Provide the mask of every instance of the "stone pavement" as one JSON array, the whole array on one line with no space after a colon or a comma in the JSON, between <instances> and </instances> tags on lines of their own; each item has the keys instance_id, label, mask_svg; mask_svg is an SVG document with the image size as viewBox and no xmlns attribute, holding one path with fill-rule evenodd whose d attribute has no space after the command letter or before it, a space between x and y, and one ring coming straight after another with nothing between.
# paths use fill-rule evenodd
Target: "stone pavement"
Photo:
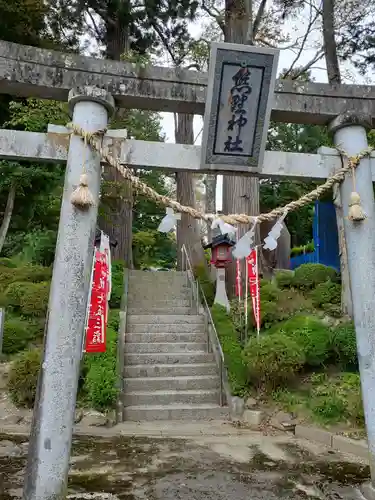
<instances>
[{"instance_id":1,"label":"stone pavement","mask_svg":"<svg viewBox=\"0 0 375 500\"><path fill-rule=\"evenodd\" d=\"M282 433L266 434L239 428L227 423L213 421L204 423L159 422L135 423L125 423L110 429L97 428L83 429L78 426L74 440L69 479L69 498L76 499L98 498L111 500L272 500L281 499L300 500L304 499L357 500L361 498L357 486L369 478L369 469L365 460L335 452L330 448ZM18 435L0 434L0 500L7 500L21 497L23 477L27 448L27 428L18 428Z\"/></svg>"}]
</instances>

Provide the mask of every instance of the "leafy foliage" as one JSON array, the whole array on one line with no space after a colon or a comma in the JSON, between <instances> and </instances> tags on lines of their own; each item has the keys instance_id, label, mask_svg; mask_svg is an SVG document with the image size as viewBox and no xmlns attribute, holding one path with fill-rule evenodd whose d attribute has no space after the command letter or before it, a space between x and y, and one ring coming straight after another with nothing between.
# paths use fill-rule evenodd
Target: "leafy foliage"
<instances>
[{"instance_id":1,"label":"leafy foliage","mask_svg":"<svg viewBox=\"0 0 375 500\"><path fill-rule=\"evenodd\" d=\"M235 329L226 311L226 309L218 305L214 305L212 309L212 316L220 341L224 356L225 364L228 374L229 381L231 388L232 395L243 396L247 391L247 379L246 366L245 366L241 355L242 349L241 344L239 343Z\"/></svg>"},{"instance_id":2,"label":"leafy foliage","mask_svg":"<svg viewBox=\"0 0 375 500\"><path fill-rule=\"evenodd\" d=\"M281 271L276 271L275 276L276 282L278 287L281 289L291 288L293 284L294 277L294 273L293 271L285 270L279 270Z\"/></svg>"},{"instance_id":3,"label":"leafy foliage","mask_svg":"<svg viewBox=\"0 0 375 500\"><path fill-rule=\"evenodd\" d=\"M111 266L112 276L112 283L111 296L109 304L110 308L118 309L120 308L122 296L124 291L123 286L124 288L124 263L120 261L113 261Z\"/></svg>"},{"instance_id":4,"label":"leafy foliage","mask_svg":"<svg viewBox=\"0 0 375 500\"><path fill-rule=\"evenodd\" d=\"M294 282L294 286L299 288L305 290L311 289L322 283L326 282L328 279L333 281L337 280L337 272L333 268L326 266L322 264L303 264L295 270Z\"/></svg>"},{"instance_id":5,"label":"leafy foliage","mask_svg":"<svg viewBox=\"0 0 375 500\"><path fill-rule=\"evenodd\" d=\"M287 336L294 339L302 349L306 359L306 363L311 366L317 366L324 365L330 354L329 348L330 346L330 331L319 319L311 316L297 315L283 323L275 326L271 331L272 333L276 332Z\"/></svg>"},{"instance_id":6,"label":"leafy foliage","mask_svg":"<svg viewBox=\"0 0 375 500\"><path fill-rule=\"evenodd\" d=\"M107 327L107 348L105 353L91 354L85 357L83 370L84 382L83 389L84 399L90 407L99 411L114 407L116 402L118 392L116 387L117 375L116 367L117 355L117 330L112 327Z\"/></svg>"},{"instance_id":7,"label":"leafy foliage","mask_svg":"<svg viewBox=\"0 0 375 500\"><path fill-rule=\"evenodd\" d=\"M356 334L354 324L353 322L346 322L340 324L332 329L331 334L331 348L335 355L336 361L345 368L357 368L358 364L357 351Z\"/></svg>"},{"instance_id":8,"label":"leafy foliage","mask_svg":"<svg viewBox=\"0 0 375 500\"><path fill-rule=\"evenodd\" d=\"M32 408L34 404L37 384L41 361L41 349L34 349L20 354L16 360L13 363L10 370L8 382L8 390L13 401L18 406L22 406Z\"/></svg>"},{"instance_id":9,"label":"leafy foliage","mask_svg":"<svg viewBox=\"0 0 375 500\"><path fill-rule=\"evenodd\" d=\"M294 340L286 335L281 333L277 334L260 336L259 340L255 337L251 338L243 351L243 358L246 364L251 383L259 387L263 386L269 389L274 389L292 380L300 370L305 362L305 358L302 347Z\"/></svg>"},{"instance_id":10,"label":"leafy foliage","mask_svg":"<svg viewBox=\"0 0 375 500\"><path fill-rule=\"evenodd\" d=\"M364 426L364 415L361 394L360 375L355 373L345 373L336 378L328 380L324 374L317 375L313 380L313 387L311 391L311 402L310 406L312 411L316 417L325 423L332 421L338 421L347 420Z\"/></svg>"},{"instance_id":11,"label":"leafy foliage","mask_svg":"<svg viewBox=\"0 0 375 500\"><path fill-rule=\"evenodd\" d=\"M320 284L311 292L312 301L315 307L322 307L327 304L339 305L341 302L341 286L329 280Z\"/></svg>"},{"instance_id":12,"label":"leafy foliage","mask_svg":"<svg viewBox=\"0 0 375 500\"><path fill-rule=\"evenodd\" d=\"M30 343L40 339L42 332L39 326L25 319L17 317L10 317L5 320L3 336L3 345L2 347L3 353L8 355L17 353L24 350Z\"/></svg>"},{"instance_id":13,"label":"leafy foliage","mask_svg":"<svg viewBox=\"0 0 375 500\"><path fill-rule=\"evenodd\" d=\"M215 297L215 285L212 281L208 275L206 267L202 266L197 266L194 270L194 274L196 279L198 280L200 284L207 301L208 306L212 307Z\"/></svg>"}]
</instances>

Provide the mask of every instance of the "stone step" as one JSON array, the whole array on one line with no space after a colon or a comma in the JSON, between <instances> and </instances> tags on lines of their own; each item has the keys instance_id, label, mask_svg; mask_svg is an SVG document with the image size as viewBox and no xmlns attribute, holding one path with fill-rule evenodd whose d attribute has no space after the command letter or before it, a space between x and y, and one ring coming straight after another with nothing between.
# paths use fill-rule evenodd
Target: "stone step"
<instances>
[{"instance_id":1,"label":"stone step","mask_svg":"<svg viewBox=\"0 0 375 500\"><path fill-rule=\"evenodd\" d=\"M146 306L152 305L153 308L167 309L179 307L191 307L191 300L190 296L185 299L171 299L161 300L154 296L152 299L148 300L139 301L135 301L132 296L132 295L128 297L128 307L137 307L142 308Z\"/></svg>"},{"instance_id":2,"label":"stone step","mask_svg":"<svg viewBox=\"0 0 375 500\"><path fill-rule=\"evenodd\" d=\"M145 306L128 307L128 313L132 315L150 315L154 316L159 315L187 315L194 314L193 308L189 306L187 307L174 307L168 306L164 308L153 307L152 305L143 305Z\"/></svg>"},{"instance_id":3,"label":"stone step","mask_svg":"<svg viewBox=\"0 0 375 500\"><path fill-rule=\"evenodd\" d=\"M159 288L150 286L139 289L135 286L129 286L128 304L136 304L136 302L148 302L152 303L162 297L167 298L172 301L188 300L191 301L192 294L190 289L185 288L181 288L177 289L172 287L167 286Z\"/></svg>"},{"instance_id":4,"label":"stone step","mask_svg":"<svg viewBox=\"0 0 375 500\"><path fill-rule=\"evenodd\" d=\"M190 282L184 278L170 279L143 279L143 278L139 280L135 279L129 279L129 287L139 289L147 287L151 285L158 287L165 287L170 286L176 288L183 288L190 289Z\"/></svg>"},{"instance_id":5,"label":"stone step","mask_svg":"<svg viewBox=\"0 0 375 500\"><path fill-rule=\"evenodd\" d=\"M167 281L178 281L185 282L189 279L186 273L165 272L165 273L142 272L140 273L130 273L129 280L137 282L154 281L166 282Z\"/></svg>"},{"instance_id":6,"label":"stone step","mask_svg":"<svg viewBox=\"0 0 375 500\"><path fill-rule=\"evenodd\" d=\"M218 368L214 362L186 364L181 363L165 364L146 364L138 365L134 364L125 366L123 371L124 377L140 377L142 378L149 377L153 378L158 377L176 377L191 376L195 377L213 375L218 375Z\"/></svg>"},{"instance_id":7,"label":"stone step","mask_svg":"<svg viewBox=\"0 0 375 500\"><path fill-rule=\"evenodd\" d=\"M143 421L166 420L183 420L187 421L204 420L225 420L229 419L229 412L228 407L223 407L213 404L192 405L176 404L171 405L129 406L124 408L124 421Z\"/></svg>"},{"instance_id":8,"label":"stone step","mask_svg":"<svg viewBox=\"0 0 375 500\"><path fill-rule=\"evenodd\" d=\"M130 365L169 364L176 364L180 363L186 365L186 364L203 363L211 363L214 361L214 357L212 353L201 353L187 352L185 353L149 353L145 354L125 353L125 366Z\"/></svg>"},{"instance_id":9,"label":"stone step","mask_svg":"<svg viewBox=\"0 0 375 500\"><path fill-rule=\"evenodd\" d=\"M215 389L211 389L209 390L179 390L181 391L167 390L139 391L135 392L126 392L124 396L124 406L141 405L153 405L157 404L162 405L175 404L173 403L184 404L188 404L192 405L197 404L206 404L204 403L218 404L219 400L219 390Z\"/></svg>"},{"instance_id":10,"label":"stone step","mask_svg":"<svg viewBox=\"0 0 375 500\"><path fill-rule=\"evenodd\" d=\"M163 377L128 378L124 378L124 385L126 391L133 392L142 391L146 389L154 391L163 390L195 390L199 389L203 390L208 389L214 389L219 390L220 382L218 375L195 376Z\"/></svg>"},{"instance_id":11,"label":"stone step","mask_svg":"<svg viewBox=\"0 0 375 500\"><path fill-rule=\"evenodd\" d=\"M203 333L128 333L127 331L125 338L126 344L135 343L163 343L172 342L170 343L194 342L203 343L207 341L207 336Z\"/></svg>"},{"instance_id":12,"label":"stone step","mask_svg":"<svg viewBox=\"0 0 375 500\"><path fill-rule=\"evenodd\" d=\"M173 353L194 352L196 351L205 353L207 350L207 344L205 343L192 342L174 343L170 342L166 343L144 343L125 343L125 353Z\"/></svg>"},{"instance_id":13,"label":"stone step","mask_svg":"<svg viewBox=\"0 0 375 500\"><path fill-rule=\"evenodd\" d=\"M140 315L133 314L129 314L127 323L129 326L133 325L142 324L146 324L150 323L155 324L175 324L181 325L181 329L185 324L193 324L204 325L204 316L195 314L187 315L168 314L156 315L152 318L147 315L140 314Z\"/></svg>"},{"instance_id":14,"label":"stone step","mask_svg":"<svg viewBox=\"0 0 375 500\"><path fill-rule=\"evenodd\" d=\"M141 278L145 276L156 276L160 277L174 275L172 276L178 277L182 277L187 275L187 271L179 271L175 270L167 271L153 271L135 270L131 270L129 273L129 277L134 277Z\"/></svg>"},{"instance_id":15,"label":"stone step","mask_svg":"<svg viewBox=\"0 0 375 500\"><path fill-rule=\"evenodd\" d=\"M183 324L155 324L128 324L127 328L129 332L134 333L179 333L177 332L186 333L204 333L204 324L191 324L187 323Z\"/></svg>"}]
</instances>

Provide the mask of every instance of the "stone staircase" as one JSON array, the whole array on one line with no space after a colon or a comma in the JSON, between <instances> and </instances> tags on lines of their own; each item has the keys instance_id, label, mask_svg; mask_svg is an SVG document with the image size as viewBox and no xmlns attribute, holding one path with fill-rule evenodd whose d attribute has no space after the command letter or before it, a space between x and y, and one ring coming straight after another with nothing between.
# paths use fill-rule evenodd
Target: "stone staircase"
<instances>
[{"instance_id":1,"label":"stone staircase","mask_svg":"<svg viewBox=\"0 0 375 500\"><path fill-rule=\"evenodd\" d=\"M131 271L129 277L128 309L125 339L124 374L124 421L131 421L225 419L228 414L227 408L220 407L220 380L213 354L207 352L207 341L204 316L194 313L191 304L192 298L186 272L163 272Z\"/></svg>"}]
</instances>

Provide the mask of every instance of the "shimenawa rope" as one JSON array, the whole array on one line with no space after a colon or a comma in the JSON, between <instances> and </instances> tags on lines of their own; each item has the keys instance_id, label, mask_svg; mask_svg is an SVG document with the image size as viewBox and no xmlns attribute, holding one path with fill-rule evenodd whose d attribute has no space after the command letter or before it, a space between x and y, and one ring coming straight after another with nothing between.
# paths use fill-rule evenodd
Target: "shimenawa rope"
<instances>
[{"instance_id":1,"label":"shimenawa rope","mask_svg":"<svg viewBox=\"0 0 375 500\"><path fill-rule=\"evenodd\" d=\"M196 219L201 219L209 222L219 217L225 222L232 224L247 224L249 223L269 221L309 204L319 198L333 187L334 184L342 182L348 172L353 172L358 166L362 158L369 156L374 148L368 148L355 156L349 156L341 149L337 148L341 155L347 158L348 162L324 183L315 189L296 200L289 203L282 207L278 207L267 213L264 213L257 216L252 216L245 214L231 214L227 215L207 214L192 207L185 206L174 200L166 196L160 194L143 182L137 176L133 175L130 169L122 165L118 159L114 158L105 152L102 145L102 139L106 131L105 129L94 132L88 132L84 130L79 126L73 123L68 123L67 128L71 129L72 133L80 137L98 153L102 160L118 170L121 175L132 183L134 188L137 192L166 207L171 207L175 212L187 214ZM363 220L363 218L354 218L353 216L352 220ZM359 199L359 194L354 191L352 195L357 194ZM76 200L77 206L86 206L84 205L79 205ZM352 209L355 203L349 207ZM353 202L355 197L352 197Z\"/></svg>"}]
</instances>

